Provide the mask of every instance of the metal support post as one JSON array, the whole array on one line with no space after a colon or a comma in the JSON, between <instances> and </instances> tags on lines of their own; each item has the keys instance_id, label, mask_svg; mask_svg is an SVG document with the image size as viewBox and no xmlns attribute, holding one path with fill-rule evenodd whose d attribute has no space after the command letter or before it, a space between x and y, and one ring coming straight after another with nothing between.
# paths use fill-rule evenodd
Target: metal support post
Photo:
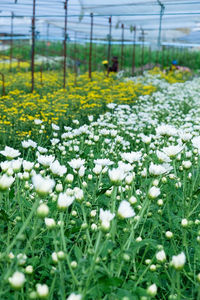
<instances>
[{"instance_id":1,"label":"metal support post","mask_svg":"<svg viewBox=\"0 0 200 300\"><path fill-rule=\"evenodd\" d=\"M93 31L93 13L90 14L91 19L91 23L90 34L90 43L89 58L89 78L92 79L92 47Z\"/></svg>"},{"instance_id":2,"label":"metal support post","mask_svg":"<svg viewBox=\"0 0 200 300\"><path fill-rule=\"evenodd\" d=\"M11 20L11 30L10 45L10 72L12 69L12 65L13 51L13 24L14 14L12 11Z\"/></svg>"},{"instance_id":3,"label":"metal support post","mask_svg":"<svg viewBox=\"0 0 200 300\"><path fill-rule=\"evenodd\" d=\"M124 24L121 25L122 31L121 46L121 71L123 69L124 61Z\"/></svg>"},{"instance_id":4,"label":"metal support post","mask_svg":"<svg viewBox=\"0 0 200 300\"><path fill-rule=\"evenodd\" d=\"M32 45L31 62L31 75L32 79L31 80L32 86L31 90L33 93L34 89L34 65L35 49L35 14L36 0L33 0L33 8L32 25Z\"/></svg>"},{"instance_id":5,"label":"metal support post","mask_svg":"<svg viewBox=\"0 0 200 300\"><path fill-rule=\"evenodd\" d=\"M133 43L133 48L132 63L132 76L134 76L135 70L135 56L136 42L136 25L134 28Z\"/></svg>"},{"instance_id":6,"label":"metal support post","mask_svg":"<svg viewBox=\"0 0 200 300\"><path fill-rule=\"evenodd\" d=\"M107 56L108 66L107 75L109 72L110 57L111 55L111 39L112 25L112 18L110 15L109 20L109 28L108 43L108 52Z\"/></svg>"},{"instance_id":7,"label":"metal support post","mask_svg":"<svg viewBox=\"0 0 200 300\"><path fill-rule=\"evenodd\" d=\"M67 21L68 5L68 0L65 0L64 6L65 14L64 29L64 33L63 50L64 61L63 72L63 86L65 89L66 83L66 65L67 61L66 63L67 49Z\"/></svg>"}]
</instances>

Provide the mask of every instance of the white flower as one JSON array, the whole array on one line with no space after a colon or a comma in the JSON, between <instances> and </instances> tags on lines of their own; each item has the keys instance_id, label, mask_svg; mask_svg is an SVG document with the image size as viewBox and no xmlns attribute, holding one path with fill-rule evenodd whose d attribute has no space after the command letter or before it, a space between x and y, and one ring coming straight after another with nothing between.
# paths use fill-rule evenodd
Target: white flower
<instances>
[{"instance_id":1,"label":"white flower","mask_svg":"<svg viewBox=\"0 0 200 300\"><path fill-rule=\"evenodd\" d=\"M29 161L23 160L23 164L22 162L24 171L28 171L32 170L33 166L34 168L34 163Z\"/></svg>"},{"instance_id":2,"label":"white flower","mask_svg":"<svg viewBox=\"0 0 200 300\"><path fill-rule=\"evenodd\" d=\"M157 288L156 284L153 284L147 288L147 294L153 297L157 294Z\"/></svg>"},{"instance_id":3,"label":"white flower","mask_svg":"<svg viewBox=\"0 0 200 300\"><path fill-rule=\"evenodd\" d=\"M57 130L56 131L60 130L60 127L53 123L51 125L53 130Z\"/></svg>"},{"instance_id":4,"label":"white flower","mask_svg":"<svg viewBox=\"0 0 200 300\"><path fill-rule=\"evenodd\" d=\"M10 187L15 180L16 179L11 176L7 176L6 174L3 174L0 178L0 191L4 191L8 189L9 187L10 189Z\"/></svg>"},{"instance_id":5,"label":"white flower","mask_svg":"<svg viewBox=\"0 0 200 300\"><path fill-rule=\"evenodd\" d=\"M171 265L177 270L181 270L183 268L186 261L186 257L183 251L181 254L180 252L180 254L176 256L172 256L172 258Z\"/></svg>"},{"instance_id":6,"label":"white flower","mask_svg":"<svg viewBox=\"0 0 200 300\"><path fill-rule=\"evenodd\" d=\"M189 224L187 219L182 219L181 222L182 227L187 227L188 225Z\"/></svg>"},{"instance_id":7,"label":"white flower","mask_svg":"<svg viewBox=\"0 0 200 300\"><path fill-rule=\"evenodd\" d=\"M92 171L97 175L99 175L101 173L102 169L102 165L99 164L95 165L95 166Z\"/></svg>"},{"instance_id":8,"label":"white flower","mask_svg":"<svg viewBox=\"0 0 200 300\"><path fill-rule=\"evenodd\" d=\"M5 146L5 149L1 151L0 152L2 155L9 159L12 159L17 157L20 156L21 153L19 151L12 148L8 146Z\"/></svg>"},{"instance_id":9,"label":"white flower","mask_svg":"<svg viewBox=\"0 0 200 300\"><path fill-rule=\"evenodd\" d=\"M64 193L60 193L58 198L57 205L60 210L64 210L72 204L75 198L68 195Z\"/></svg>"},{"instance_id":10,"label":"white flower","mask_svg":"<svg viewBox=\"0 0 200 300\"><path fill-rule=\"evenodd\" d=\"M149 169L149 173L156 176L164 174L169 172L172 168L169 164L157 165L151 162Z\"/></svg>"},{"instance_id":11,"label":"white flower","mask_svg":"<svg viewBox=\"0 0 200 300\"><path fill-rule=\"evenodd\" d=\"M100 215L99 217L101 221L101 225L103 230L108 230L110 227L110 221L114 218L115 214L110 212L109 210L105 210L105 211L102 209L100 209Z\"/></svg>"},{"instance_id":12,"label":"white flower","mask_svg":"<svg viewBox=\"0 0 200 300\"><path fill-rule=\"evenodd\" d=\"M177 129L171 126L172 125L166 125L165 124L158 126L156 129L156 133L157 135L170 136L176 136L177 134Z\"/></svg>"},{"instance_id":13,"label":"white flower","mask_svg":"<svg viewBox=\"0 0 200 300\"><path fill-rule=\"evenodd\" d=\"M183 168L188 169L192 166L192 165L191 161L184 161L182 162Z\"/></svg>"},{"instance_id":14,"label":"white flower","mask_svg":"<svg viewBox=\"0 0 200 300\"><path fill-rule=\"evenodd\" d=\"M58 160L55 160L54 162L50 164L50 169L54 175L57 175L61 177L67 172L67 168L65 166L61 165L60 164Z\"/></svg>"},{"instance_id":15,"label":"white flower","mask_svg":"<svg viewBox=\"0 0 200 300\"><path fill-rule=\"evenodd\" d=\"M82 296L79 294L72 293L72 295L71 293L67 299L68 300L81 300Z\"/></svg>"},{"instance_id":16,"label":"white flower","mask_svg":"<svg viewBox=\"0 0 200 300\"><path fill-rule=\"evenodd\" d=\"M43 217L42 218L47 216L49 212L49 207L44 203L42 203L37 209L37 214L39 217Z\"/></svg>"},{"instance_id":17,"label":"white flower","mask_svg":"<svg viewBox=\"0 0 200 300\"><path fill-rule=\"evenodd\" d=\"M45 284L37 284L36 286L37 296L41 299L47 298L49 293L49 289L47 285Z\"/></svg>"},{"instance_id":18,"label":"white flower","mask_svg":"<svg viewBox=\"0 0 200 300\"><path fill-rule=\"evenodd\" d=\"M148 193L149 197L153 199L157 198L160 194L160 189L154 186L152 187L151 187Z\"/></svg>"},{"instance_id":19,"label":"white flower","mask_svg":"<svg viewBox=\"0 0 200 300\"><path fill-rule=\"evenodd\" d=\"M121 169L126 173L127 173L133 170L133 166L130 164L129 163L127 164L121 161L119 161L118 164L119 168Z\"/></svg>"},{"instance_id":20,"label":"white flower","mask_svg":"<svg viewBox=\"0 0 200 300\"><path fill-rule=\"evenodd\" d=\"M137 162L135 161L140 161L142 156L142 153L140 152L131 152L129 153L122 153L121 155L122 159L123 159L129 162L130 163Z\"/></svg>"},{"instance_id":21,"label":"white flower","mask_svg":"<svg viewBox=\"0 0 200 300\"><path fill-rule=\"evenodd\" d=\"M125 175L125 174L123 170L119 168L116 168L108 171L109 177L112 183L116 184L120 184L123 179L124 179Z\"/></svg>"},{"instance_id":22,"label":"white flower","mask_svg":"<svg viewBox=\"0 0 200 300\"><path fill-rule=\"evenodd\" d=\"M44 156L46 155L39 155L37 159L39 163L46 167L50 166L50 165L55 159L55 157L51 155L47 156L48 155Z\"/></svg>"},{"instance_id":23,"label":"white flower","mask_svg":"<svg viewBox=\"0 0 200 300\"><path fill-rule=\"evenodd\" d=\"M20 265L24 265L26 262L27 258L26 254L20 253L17 255L18 263Z\"/></svg>"},{"instance_id":24,"label":"white flower","mask_svg":"<svg viewBox=\"0 0 200 300\"><path fill-rule=\"evenodd\" d=\"M39 125L43 123L43 121L39 119L35 119L34 122L36 125Z\"/></svg>"},{"instance_id":25,"label":"white flower","mask_svg":"<svg viewBox=\"0 0 200 300\"><path fill-rule=\"evenodd\" d=\"M50 229L55 227L56 225L56 223L54 219L52 218L45 218L45 223L48 229L49 228Z\"/></svg>"},{"instance_id":26,"label":"white flower","mask_svg":"<svg viewBox=\"0 0 200 300\"><path fill-rule=\"evenodd\" d=\"M66 182L71 183L72 183L74 179L74 175L72 174L67 174L66 178L65 179Z\"/></svg>"},{"instance_id":27,"label":"white flower","mask_svg":"<svg viewBox=\"0 0 200 300\"><path fill-rule=\"evenodd\" d=\"M73 159L69 162L68 163L72 168L76 170L76 169L80 169L82 165L83 166L85 162L85 160L80 158L79 158L77 159Z\"/></svg>"},{"instance_id":28,"label":"white flower","mask_svg":"<svg viewBox=\"0 0 200 300\"><path fill-rule=\"evenodd\" d=\"M165 163L172 161L170 159L166 154L161 151L157 150L156 153L156 154L158 158L161 162L167 162Z\"/></svg>"},{"instance_id":29,"label":"white flower","mask_svg":"<svg viewBox=\"0 0 200 300\"><path fill-rule=\"evenodd\" d=\"M16 271L12 276L13 277L9 277L8 280L12 287L16 289L20 289L24 284L26 279L25 278L24 274L20 272Z\"/></svg>"},{"instance_id":30,"label":"white flower","mask_svg":"<svg viewBox=\"0 0 200 300\"><path fill-rule=\"evenodd\" d=\"M20 158L16 160L12 160L11 163L11 168L12 168L14 172L16 172L20 170L22 164L22 160Z\"/></svg>"},{"instance_id":31,"label":"white flower","mask_svg":"<svg viewBox=\"0 0 200 300\"><path fill-rule=\"evenodd\" d=\"M37 147L39 148L37 148L40 153L46 153L48 150L47 149L40 146Z\"/></svg>"},{"instance_id":32,"label":"white flower","mask_svg":"<svg viewBox=\"0 0 200 300\"><path fill-rule=\"evenodd\" d=\"M118 209L118 215L122 218L129 218L135 216L135 213L129 202L125 200L123 200L120 204L119 208Z\"/></svg>"},{"instance_id":33,"label":"white flower","mask_svg":"<svg viewBox=\"0 0 200 300\"><path fill-rule=\"evenodd\" d=\"M37 143L33 141L30 139L27 141L22 141L22 147L25 148L30 148L28 147L36 148L37 147Z\"/></svg>"},{"instance_id":34,"label":"white flower","mask_svg":"<svg viewBox=\"0 0 200 300\"><path fill-rule=\"evenodd\" d=\"M76 200L78 201L82 201L84 197L84 195L83 190L77 187L75 187L74 190L74 195Z\"/></svg>"},{"instance_id":35,"label":"white flower","mask_svg":"<svg viewBox=\"0 0 200 300\"><path fill-rule=\"evenodd\" d=\"M54 187L55 185L55 181L52 179L48 178L44 178L39 174L37 174L32 177L32 179L33 185L36 191L39 195L46 195L50 193Z\"/></svg>"},{"instance_id":36,"label":"white flower","mask_svg":"<svg viewBox=\"0 0 200 300\"><path fill-rule=\"evenodd\" d=\"M165 147L162 149L165 154L169 157L172 158L174 157L184 149L184 147L179 145L174 146L172 145L168 147Z\"/></svg>"},{"instance_id":37,"label":"white flower","mask_svg":"<svg viewBox=\"0 0 200 300\"><path fill-rule=\"evenodd\" d=\"M166 259L166 255L164 250L162 250L158 252L157 251L156 258L158 261L159 262L164 262Z\"/></svg>"},{"instance_id":38,"label":"white flower","mask_svg":"<svg viewBox=\"0 0 200 300\"><path fill-rule=\"evenodd\" d=\"M94 160L94 163L97 165L101 165L103 167L108 166L114 164L114 162L110 160L105 158L106 159L98 159Z\"/></svg>"}]
</instances>

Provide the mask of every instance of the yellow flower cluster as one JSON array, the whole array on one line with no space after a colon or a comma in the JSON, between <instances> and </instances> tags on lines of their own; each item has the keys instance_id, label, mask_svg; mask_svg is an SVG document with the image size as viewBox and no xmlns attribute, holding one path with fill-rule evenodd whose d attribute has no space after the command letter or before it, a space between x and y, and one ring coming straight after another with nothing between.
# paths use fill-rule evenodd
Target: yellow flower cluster
<instances>
[{"instance_id":1,"label":"yellow flower cluster","mask_svg":"<svg viewBox=\"0 0 200 300\"><path fill-rule=\"evenodd\" d=\"M168 82L174 84L172 83L180 82L184 82L189 79L192 75L191 71L187 68L181 67L183 68L177 69L172 66L171 69L164 69L162 72L160 68L156 67L150 71L148 72L153 75L157 75L159 74L161 78L165 79Z\"/></svg>"}]
</instances>

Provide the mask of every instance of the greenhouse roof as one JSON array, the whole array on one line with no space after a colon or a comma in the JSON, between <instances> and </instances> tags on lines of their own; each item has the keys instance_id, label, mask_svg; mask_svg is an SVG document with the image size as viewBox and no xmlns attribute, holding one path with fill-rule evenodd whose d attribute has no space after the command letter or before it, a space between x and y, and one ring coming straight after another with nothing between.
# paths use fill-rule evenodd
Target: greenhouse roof
<instances>
[{"instance_id":1,"label":"greenhouse roof","mask_svg":"<svg viewBox=\"0 0 200 300\"><path fill-rule=\"evenodd\" d=\"M153 43L157 43L160 26L161 32L161 42L176 42L180 40L185 42L196 43L196 38L200 29L200 1L194 0L189 1L183 0L110 0L109 2L105 0L68 0L68 35L71 40L75 38L81 40L89 38L90 32L91 12L94 16L94 21L93 34L94 40L107 40L109 32L109 17L112 16L112 40L116 41L121 40L122 32L121 25L124 24L124 39L130 42L133 38L132 28L136 26L137 36L137 41L140 41L142 37L142 30L144 30L145 41ZM43 39L56 39L63 40L64 18L65 13L64 8L65 0L36 0L36 27L37 37ZM11 16L14 16L13 22L14 28L13 32L15 36L23 35L27 37L31 37L31 23L33 0L1 0L0 11L0 34L5 34L9 35L11 31Z\"/></svg>"}]
</instances>

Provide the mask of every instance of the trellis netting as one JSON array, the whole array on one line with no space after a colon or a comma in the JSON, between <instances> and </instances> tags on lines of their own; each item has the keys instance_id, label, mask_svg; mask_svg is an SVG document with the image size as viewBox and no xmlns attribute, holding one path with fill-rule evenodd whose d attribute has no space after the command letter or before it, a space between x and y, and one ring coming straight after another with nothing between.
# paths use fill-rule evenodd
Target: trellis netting
<instances>
[{"instance_id":1,"label":"trellis netting","mask_svg":"<svg viewBox=\"0 0 200 300\"><path fill-rule=\"evenodd\" d=\"M159 38L162 43L185 42L196 43L200 35L200 1L194 0L189 1L183 0L112 0L108 2L107 0L45 0L36 0L36 39L62 40L64 36L64 15L65 17L64 3L67 2L68 9L67 14L67 32L68 40L73 40L75 35L78 41L88 40L90 35L91 13L93 13L93 41L104 41L108 40L109 32L109 17L112 16L112 42L120 41L122 36L122 23L124 26L124 40L128 42L133 40L133 28L137 28L137 35L136 39L139 43L143 38L152 44L157 44ZM1 0L0 7L0 34L3 35L2 39L6 39L5 35L9 35L11 30L11 23L13 20L13 34L14 38L31 38L31 20L33 12L33 0Z\"/></svg>"}]
</instances>

